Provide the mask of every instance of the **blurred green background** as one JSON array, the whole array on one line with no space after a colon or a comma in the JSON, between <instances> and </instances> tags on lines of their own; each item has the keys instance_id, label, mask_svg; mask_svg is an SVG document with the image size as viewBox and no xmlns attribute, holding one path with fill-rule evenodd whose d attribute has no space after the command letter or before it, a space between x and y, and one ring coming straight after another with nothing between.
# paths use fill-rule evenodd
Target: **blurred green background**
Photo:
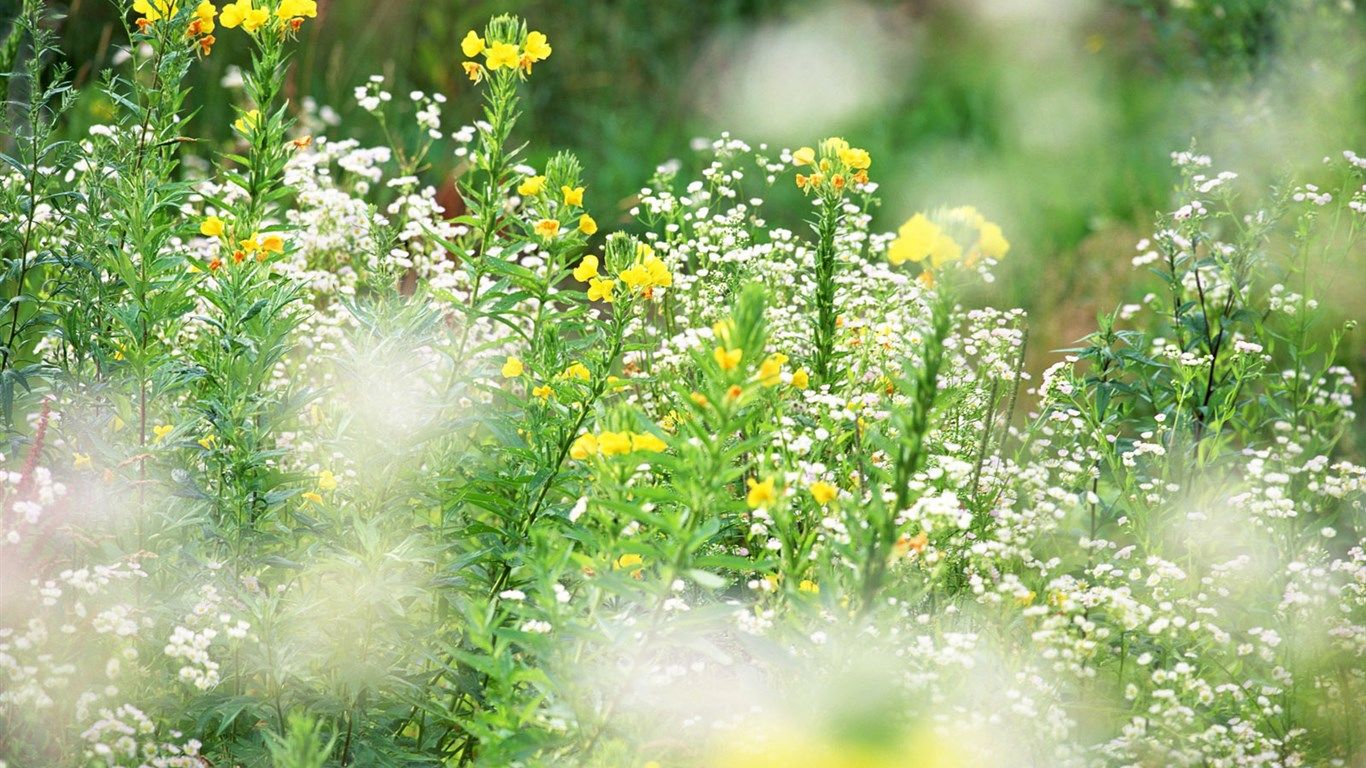
<instances>
[{"instance_id":1,"label":"blurred green background","mask_svg":"<svg viewBox=\"0 0 1366 768\"><path fill-rule=\"evenodd\" d=\"M319 19L305 25L290 92L336 108L343 122L332 133L379 144L377 125L356 107L350 91L372 74L385 74L397 104L411 88L446 94L448 129L475 117L479 98L459 69L458 40L498 12L516 12L549 36L555 54L535 71L519 136L529 140L532 163L563 147L576 151L586 164L592 208L608 224L659 164L671 158L690 159L689 140L726 130L751 142L795 146L837 133L871 150L882 193L881 225L892 228L917 208L970 202L1004 225L1014 247L992 303L1024 306L1034 314L1035 354L1066 345L1092 328L1095 312L1142 292L1129 261L1154 212L1168 207L1174 177L1168 153L1192 145L1254 182L1271 182L1286 167L1315 172L1325 155L1365 149L1364 15L1347 0L819 0L531 0L500 2L457 0L319 0ZM80 82L110 62L120 42L119 0L68 0L59 31ZM196 132L225 136L232 99L220 84L230 64L246 61L243 35L220 34L220 44L194 75L201 85ZM1362 261L1348 259L1329 303L1355 310L1365 296ZM447 184L457 158L441 146L427 174L433 183ZM77 121L98 119L101 105L92 98ZM774 208L773 222L796 227Z\"/></svg>"}]
</instances>

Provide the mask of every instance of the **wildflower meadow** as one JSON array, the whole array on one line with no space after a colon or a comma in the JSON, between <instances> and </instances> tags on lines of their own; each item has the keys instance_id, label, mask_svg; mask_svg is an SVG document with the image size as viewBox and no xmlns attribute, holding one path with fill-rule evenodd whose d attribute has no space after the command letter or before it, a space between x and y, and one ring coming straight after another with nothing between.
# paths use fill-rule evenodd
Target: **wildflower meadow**
<instances>
[{"instance_id":1,"label":"wildflower meadow","mask_svg":"<svg viewBox=\"0 0 1366 768\"><path fill-rule=\"evenodd\" d=\"M950 768L986 766L1360 766L1366 763L1366 461L1360 450L1361 299L1341 301L1341 286L1360 279L1366 218L1366 157L1342 146L1296 173L1252 174L1187 137L1162 152L1169 198L1138 235L1096 257L1121 264L1136 298L1087 316L1079 334L1040 340L1037 314L1009 303L1012 263L1037 263L991 203L925 189L933 204L908 209L860 135L817 133L789 148L723 131L656 159L625 201L605 197L573 150L535 145L526 121L542 77L577 65L557 47L557 19L497 14L447 39L442 66L461 80L477 120L452 122L453 95L402 89L390 73L350 83L350 120L299 94L291 73L305 38L326 33L316 0L119 0L112 64L90 72L63 60L52 2L18 0L0 50L6 98L0 129L0 768L306 768L383 766L653 768ZM196 68L236 55L234 88L194 79ZM213 136L198 133L204 109L231 113ZM1013 201L1024 212L1049 208L1044 189ZM429 169L448 161L457 169L449 195ZM106 105L98 122L71 118L90 99Z\"/></svg>"}]
</instances>

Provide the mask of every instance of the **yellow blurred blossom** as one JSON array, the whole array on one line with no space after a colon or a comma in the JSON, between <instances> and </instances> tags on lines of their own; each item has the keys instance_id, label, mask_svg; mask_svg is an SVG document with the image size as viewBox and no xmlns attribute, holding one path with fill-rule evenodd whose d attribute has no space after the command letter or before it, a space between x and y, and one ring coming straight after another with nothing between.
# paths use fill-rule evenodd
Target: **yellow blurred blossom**
<instances>
[{"instance_id":1,"label":"yellow blurred blossom","mask_svg":"<svg viewBox=\"0 0 1366 768\"><path fill-rule=\"evenodd\" d=\"M743 350L738 348L730 349L723 347L717 347L713 352L713 357L722 370L731 370L738 366L743 356Z\"/></svg>"},{"instance_id":2,"label":"yellow blurred blossom","mask_svg":"<svg viewBox=\"0 0 1366 768\"><path fill-rule=\"evenodd\" d=\"M751 508L756 508L773 503L777 498L775 483L771 477L760 482L750 478L747 482L748 491L746 499L747 505Z\"/></svg>"},{"instance_id":3,"label":"yellow blurred blossom","mask_svg":"<svg viewBox=\"0 0 1366 768\"><path fill-rule=\"evenodd\" d=\"M590 433L585 433L576 438L571 445L569 453L570 457L576 460L581 461L598 453L599 447L597 437Z\"/></svg>"},{"instance_id":4,"label":"yellow blurred blossom","mask_svg":"<svg viewBox=\"0 0 1366 768\"><path fill-rule=\"evenodd\" d=\"M632 451L662 452L667 450L667 444L655 435L648 433L633 433L631 437Z\"/></svg>"},{"instance_id":5,"label":"yellow blurred blossom","mask_svg":"<svg viewBox=\"0 0 1366 768\"><path fill-rule=\"evenodd\" d=\"M976 209L970 206L959 206L952 208L939 210L928 216L923 213L916 213L900 227L896 238L889 247L887 257L890 264L899 265L907 261L918 263L928 261L931 269L938 269L948 264L962 260L969 267L983 258L999 259L1005 256L1010 247L999 225L989 221ZM933 277L922 271L922 280L928 285L933 285Z\"/></svg>"},{"instance_id":6,"label":"yellow blurred blossom","mask_svg":"<svg viewBox=\"0 0 1366 768\"><path fill-rule=\"evenodd\" d=\"M561 375L563 378L576 379L587 381L591 379L591 372L584 364L577 362L571 364L565 369Z\"/></svg>"},{"instance_id":7,"label":"yellow blurred blossom","mask_svg":"<svg viewBox=\"0 0 1366 768\"><path fill-rule=\"evenodd\" d=\"M319 473L317 486L321 490L328 491L335 490L338 486L338 482L333 472L329 470L324 470Z\"/></svg>"},{"instance_id":8,"label":"yellow blurred blossom","mask_svg":"<svg viewBox=\"0 0 1366 768\"><path fill-rule=\"evenodd\" d=\"M614 570L631 570L638 569L643 566L643 559L641 555L633 553L629 553L620 556L614 561L613 566Z\"/></svg>"},{"instance_id":9,"label":"yellow blurred blossom","mask_svg":"<svg viewBox=\"0 0 1366 768\"><path fill-rule=\"evenodd\" d=\"M830 483L822 481L816 481L811 484L808 489L817 503L823 506L834 500L838 495L838 487Z\"/></svg>"},{"instance_id":10,"label":"yellow blurred blossom","mask_svg":"<svg viewBox=\"0 0 1366 768\"><path fill-rule=\"evenodd\" d=\"M508 356L501 368L501 373L504 378L513 378L520 377L524 371L524 365L516 356Z\"/></svg>"},{"instance_id":11,"label":"yellow blurred blossom","mask_svg":"<svg viewBox=\"0 0 1366 768\"><path fill-rule=\"evenodd\" d=\"M582 206L585 188L581 186L579 187L572 187L565 185L561 187L561 192L566 205L577 206Z\"/></svg>"},{"instance_id":12,"label":"yellow blurred blossom","mask_svg":"<svg viewBox=\"0 0 1366 768\"><path fill-rule=\"evenodd\" d=\"M1010 245L1004 236L1000 227L996 224L989 222L985 222L980 229L978 248L983 255L995 259L1003 258L1009 250Z\"/></svg>"},{"instance_id":13,"label":"yellow blurred blossom","mask_svg":"<svg viewBox=\"0 0 1366 768\"><path fill-rule=\"evenodd\" d=\"M282 253L284 249L284 241L281 235L273 233L268 233L264 235L258 236L257 241L259 247L262 252L271 253L269 252Z\"/></svg>"},{"instance_id":14,"label":"yellow blurred blossom","mask_svg":"<svg viewBox=\"0 0 1366 768\"><path fill-rule=\"evenodd\" d=\"M598 231L598 226L595 220L589 215L585 213L580 216L578 224L579 231L586 235L590 236L594 234Z\"/></svg>"},{"instance_id":15,"label":"yellow blurred blossom","mask_svg":"<svg viewBox=\"0 0 1366 768\"><path fill-rule=\"evenodd\" d=\"M603 455L608 456L628 454L632 449L632 442L630 433L624 432L611 432L605 431L600 434L598 438L599 447Z\"/></svg>"},{"instance_id":16,"label":"yellow blurred blossom","mask_svg":"<svg viewBox=\"0 0 1366 768\"><path fill-rule=\"evenodd\" d=\"M808 388L809 384L809 375L805 369L799 369L793 373L792 380L792 384L795 388L803 390Z\"/></svg>"},{"instance_id":17,"label":"yellow blurred blossom","mask_svg":"<svg viewBox=\"0 0 1366 768\"><path fill-rule=\"evenodd\" d=\"M788 357L781 353L774 353L765 359L761 364L758 373L759 381L765 386L775 386L781 382L781 373L783 365L788 361Z\"/></svg>"},{"instance_id":18,"label":"yellow blurred blossom","mask_svg":"<svg viewBox=\"0 0 1366 768\"><path fill-rule=\"evenodd\" d=\"M838 156L840 161L850 168L856 170L864 170L869 168L871 164L871 155L866 149L845 147L838 150Z\"/></svg>"},{"instance_id":19,"label":"yellow blurred blossom","mask_svg":"<svg viewBox=\"0 0 1366 768\"><path fill-rule=\"evenodd\" d=\"M202 221L200 227L200 233L205 236L212 237L221 237L225 230L225 226L223 221L217 216L209 216Z\"/></svg>"}]
</instances>

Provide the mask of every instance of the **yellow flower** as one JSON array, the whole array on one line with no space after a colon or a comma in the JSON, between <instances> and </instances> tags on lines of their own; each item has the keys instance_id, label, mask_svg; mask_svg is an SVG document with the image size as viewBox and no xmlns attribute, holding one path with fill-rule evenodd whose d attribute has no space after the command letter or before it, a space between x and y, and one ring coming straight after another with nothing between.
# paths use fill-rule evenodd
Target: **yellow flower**
<instances>
[{"instance_id":1,"label":"yellow flower","mask_svg":"<svg viewBox=\"0 0 1366 768\"><path fill-rule=\"evenodd\" d=\"M978 246L983 255L995 259L999 259L1005 256L1010 246L1001 229L996 223L984 222L980 228Z\"/></svg>"},{"instance_id":2,"label":"yellow flower","mask_svg":"<svg viewBox=\"0 0 1366 768\"><path fill-rule=\"evenodd\" d=\"M195 34L207 34L213 31L215 27L214 20L217 14L217 9L210 0L201 0L194 12L194 19L192 23Z\"/></svg>"},{"instance_id":3,"label":"yellow flower","mask_svg":"<svg viewBox=\"0 0 1366 768\"><path fill-rule=\"evenodd\" d=\"M324 470L320 472L317 485L320 490L327 491L335 490L338 486L338 482L333 472L329 470Z\"/></svg>"},{"instance_id":4,"label":"yellow flower","mask_svg":"<svg viewBox=\"0 0 1366 768\"><path fill-rule=\"evenodd\" d=\"M743 354L743 350L738 348L728 350L724 347L717 347L713 353L713 357L722 370L730 370L735 368L741 361Z\"/></svg>"},{"instance_id":5,"label":"yellow flower","mask_svg":"<svg viewBox=\"0 0 1366 768\"><path fill-rule=\"evenodd\" d=\"M269 13L265 8L251 10L246 16L242 23L242 29L252 35L261 28L266 25L269 19Z\"/></svg>"},{"instance_id":6,"label":"yellow flower","mask_svg":"<svg viewBox=\"0 0 1366 768\"><path fill-rule=\"evenodd\" d=\"M291 19L314 18L317 14L316 0L282 0L276 12L277 17L283 21L287 21Z\"/></svg>"},{"instance_id":7,"label":"yellow flower","mask_svg":"<svg viewBox=\"0 0 1366 768\"><path fill-rule=\"evenodd\" d=\"M809 374L803 369L799 369L793 373L792 380L792 384L795 388L803 390L807 389L809 385Z\"/></svg>"},{"instance_id":8,"label":"yellow flower","mask_svg":"<svg viewBox=\"0 0 1366 768\"><path fill-rule=\"evenodd\" d=\"M621 556L615 560L613 566L614 570L637 570L643 567L643 558L640 554L629 553Z\"/></svg>"},{"instance_id":9,"label":"yellow flower","mask_svg":"<svg viewBox=\"0 0 1366 768\"><path fill-rule=\"evenodd\" d=\"M750 477L747 481L748 491L746 500L749 508L756 508L773 503L777 499L777 495L774 481L771 477L760 482Z\"/></svg>"},{"instance_id":10,"label":"yellow flower","mask_svg":"<svg viewBox=\"0 0 1366 768\"><path fill-rule=\"evenodd\" d=\"M793 153L793 164L798 167L815 164L815 150L810 147L801 147Z\"/></svg>"},{"instance_id":11,"label":"yellow flower","mask_svg":"<svg viewBox=\"0 0 1366 768\"><path fill-rule=\"evenodd\" d=\"M665 264L646 246L648 253L633 265L620 273L619 278L633 290L639 290L647 296L652 295L654 287L670 287L672 283L672 276Z\"/></svg>"},{"instance_id":12,"label":"yellow flower","mask_svg":"<svg viewBox=\"0 0 1366 768\"><path fill-rule=\"evenodd\" d=\"M590 254L584 256L579 265L573 271L574 278L580 282L588 282L594 278L598 277L598 273L599 259L594 255Z\"/></svg>"},{"instance_id":13,"label":"yellow flower","mask_svg":"<svg viewBox=\"0 0 1366 768\"><path fill-rule=\"evenodd\" d=\"M92 459L90 455L77 452L73 452L73 466L75 470L89 469L92 465Z\"/></svg>"},{"instance_id":14,"label":"yellow flower","mask_svg":"<svg viewBox=\"0 0 1366 768\"><path fill-rule=\"evenodd\" d=\"M937 269L945 264L958 260L962 254L962 248L951 236L941 233L932 246L930 253L931 266Z\"/></svg>"},{"instance_id":15,"label":"yellow flower","mask_svg":"<svg viewBox=\"0 0 1366 768\"><path fill-rule=\"evenodd\" d=\"M302 498L315 504L321 505L323 502L323 498L319 493L310 491L301 494Z\"/></svg>"},{"instance_id":16,"label":"yellow flower","mask_svg":"<svg viewBox=\"0 0 1366 768\"><path fill-rule=\"evenodd\" d=\"M670 287L672 284L672 276L664 262L652 254L646 256L642 264L646 270L648 279L651 285L661 287Z\"/></svg>"},{"instance_id":17,"label":"yellow flower","mask_svg":"<svg viewBox=\"0 0 1366 768\"><path fill-rule=\"evenodd\" d=\"M461 49L465 57L473 57L484 51L486 46L484 39L471 29L461 41Z\"/></svg>"},{"instance_id":18,"label":"yellow flower","mask_svg":"<svg viewBox=\"0 0 1366 768\"><path fill-rule=\"evenodd\" d=\"M552 388L548 385L541 385L533 388L532 395L542 400L547 400L552 396L553 392Z\"/></svg>"},{"instance_id":19,"label":"yellow flower","mask_svg":"<svg viewBox=\"0 0 1366 768\"><path fill-rule=\"evenodd\" d=\"M164 425L158 424L153 427L154 443L160 442L165 438L173 431L173 427L169 425Z\"/></svg>"},{"instance_id":20,"label":"yellow flower","mask_svg":"<svg viewBox=\"0 0 1366 768\"><path fill-rule=\"evenodd\" d=\"M268 12L263 9L255 9L252 0L235 0L223 7L219 18L224 27L231 29L240 26L246 31L250 33L260 28L268 18Z\"/></svg>"},{"instance_id":21,"label":"yellow flower","mask_svg":"<svg viewBox=\"0 0 1366 768\"><path fill-rule=\"evenodd\" d=\"M513 68L518 67L519 57L518 46L510 43L495 43L485 51L486 66L492 72L504 67Z\"/></svg>"},{"instance_id":22,"label":"yellow flower","mask_svg":"<svg viewBox=\"0 0 1366 768\"><path fill-rule=\"evenodd\" d=\"M472 83L478 83L482 80L485 69L476 62L471 61L467 61L462 64L463 70Z\"/></svg>"},{"instance_id":23,"label":"yellow flower","mask_svg":"<svg viewBox=\"0 0 1366 768\"><path fill-rule=\"evenodd\" d=\"M158 21L165 16L173 16L177 10L177 5L169 0L135 0L133 4L133 11L143 15L147 21L152 22Z\"/></svg>"},{"instance_id":24,"label":"yellow flower","mask_svg":"<svg viewBox=\"0 0 1366 768\"><path fill-rule=\"evenodd\" d=\"M580 461L597 454L599 449L597 437L590 433L584 433L577 438L571 445L569 456L575 460Z\"/></svg>"},{"instance_id":25,"label":"yellow flower","mask_svg":"<svg viewBox=\"0 0 1366 768\"><path fill-rule=\"evenodd\" d=\"M888 261L894 265L899 265L907 261L918 262L924 261L930 254L943 232L938 225L932 222L922 213L917 213L900 227L896 238L888 249Z\"/></svg>"},{"instance_id":26,"label":"yellow flower","mask_svg":"<svg viewBox=\"0 0 1366 768\"><path fill-rule=\"evenodd\" d=\"M571 187L563 184L561 191L565 204L573 206L582 206L585 187Z\"/></svg>"},{"instance_id":27,"label":"yellow flower","mask_svg":"<svg viewBox=\"0 0 1366 768\"><path fill-rule=\"evenodd\" d=\"M820 590L819 586L815 582L808 579L803 579L799 584L799 591L804 593L815 594L819 594Z\"/></svg>"},{"instance_id":28,"label":"yellow flower","mask_svg":"<svg viewBox=\"0 0 1366 768\"><path fill-rule=\"evenodd\" d=\"M808 192L820 186L824 181L824 175L819 173L814 173L808 176L804 176L801 174L797 174L795 180L797 186L805 192Z\"/></svg>"},{"instance_id":29,"label":"yellow flower","mask_svg":"<svg viewBox=\"0 0 1366 768\"><path fill-rule=\"evenodd\" d=\"M538 31L532 31L527 36L524 47L526 56L532 61L541 61L547 58L551 55L552 49L548 44L546 35ZM470 56L475 55L467 53Z\"/></svg>"},{"instance_id":30,"label":"yellow flower","mask_svg":"<svg viewBox=\"0 0 1366 768\"><path fill-rule=\"evenodd\" d=\"M871 164L871 156L866 150L859 148L846 148L838 150L838 156L841 162L848 167L855 170L863 170L869 168Z\"/></svg>"},{"instance_id":31,"label":"yellow flower","mask_svg":"<svg viewBox=\"0 0 1366 768\"><path fill-rule=\"evenodd\" d=\"M519 359L513 356L508 356L501 369L502 376L506 378L515 378L521 376L524 371L524 365Z\"/></svg>"},{"instance_id":32,"label":"yellow flower","mask_svg":"<svg viewBox=\"0 0 1366 768\"><path fill-rule=\"evenodd\" d=\"M271 252L282 253L284 249L284 241L281 235L273 233L269 233L258 237L257 241L260 250L267 253Z\"/></svg>"},{"instance_id":33,"label":"yellow flower","mask_svg":"<svg viewBox=\"0 0 1366 768\"><path fill-rule=\"evenodd\" d=\"M595 220L586 213L580 216L578 224L579 231L586 235L590 236L594 234L598 231L598 226Z\"/></svg>"},{"instance_id":34,"label":"yellow flower","mask_svg":"<svg viewBox=\"0 0 1366 768\"><path fill-rule=\"evenodd\" d=\"M604 456L623 455L632 451L632 440L629 432L602 432L598 439L601 452Z\"/></svg>"},{"instance_id":35,"label":"yellow flower","mask_svg":"<svg viewBox=\"0 0 1366 768\"><path fill-rule=\"evenodd\" d=\"M201 438L196 442L205 450L212 450L217 444L217 438L215 434L211 433Z\"/></svg>"},{"instance_id":36,"label":"yellow flower","mask_svg":"<svg viewBox=\"0 0 1366 768\"><path fill-rule=\"evenodd\" d=\"M200 233L205 236L212 237L220 237L223 233L225 229L224 223L218 216L209 216L201 222L200 229Z\"/></svg>"},{"instance_id":37,"label":"yellow flower","mask_svg":"<svg viewBox=\"0 0 1366 768\"><path fill-rule=\"evenodd\" d=\"M811 484L808 489L817 503L823 506L837 498L839 490L837 486L823 481L816 481Z\"/></svg>"},{"instance_id":38,"label":"yellow flower","mask_svg":"<svg viewBox=\"0 0 1366 768\"><path fill-rule=\"evenodd\" d=\"M528 177L520 183L517 189L519 195L526 196L532 196L539 195L544 188L546 181L545 176L541 175Z\"/></svg>"},{"instance_id":39,"label":"yellow flower","mask_svg":"<svg viewBox=\"0 0 1366 768\"><path fill-rule=\"evenodd\" d=\"M244 113L233 123L233 127L240 133L247 134L254 130L260 124L260 114L259 110L253 109ZM224 14L225 19L224 24L227 26L226 16L228 11L225 7Z\"/></svg>"},{"instance_id":40,"label":"yellow flower","mask_svg":"<svg viewBox=\"0 0 1366 768\"><path fill-rule=\"evenodd\" d=\"M655 435L648 433L633 433L631 436L632 451L663 452L667 450L667 444Z\"/></svg>"},{"instance_id":41,"label":"yellow flower","mask_svg":"<svg viewBox=\"0 0 1366 768\"><path fill-rule=\"evenodd\" d=\"M547 240L555 237L558 233L560 229L560 222L555 219L543 219L535 224L534 229L537 235Z\"/></svg>"},{"instance_id":42,"label":"yellow flower","mask_svg":"<svg viewBox=\"0 0 1366 768\"><path fill-rule=\"evenodd\" d=\"M587 291L587 298L591 301L602 301L606 303L612 303L614 298L613 292L615 281L610 279L603 279L595 277L590 280L589 287Z\"/></svg>"},{"instance_id":43,"label":"yellow flower","mask_svg":"<svg viewBox=\"0 0 1366 768\"><path fill-rule=\"evenodd\" d=\"M561 375L563 378L576 379L587 381L591 379L591 372L584 364L576 362L568 366Z\"/></svg>"},{"instance_id":44,"label":"yellow flower","mask_svg":"<svg viewBox=\"0 0 1366 768\"><path fill-rule=\"evenodd\" d=\"M902 534L899 538L895 545L895 551L900 556L907 556L913 553L919 554L928 546L928 535L923 531L913 537L908 534Z\"/></svg>"},{"instance_id":45,"label":"yellow flower","mask_svg":"<svg viewBox=\"0 0 1366 768\"><path fill-rule=\"evenodd\" d=\"M788 357L780 353L775 353L767 358L761 363L758 374L759 379L762 384L766 386L774 386L780 383L782 366L787 362Z\"/></svg>"}]
</instances>

